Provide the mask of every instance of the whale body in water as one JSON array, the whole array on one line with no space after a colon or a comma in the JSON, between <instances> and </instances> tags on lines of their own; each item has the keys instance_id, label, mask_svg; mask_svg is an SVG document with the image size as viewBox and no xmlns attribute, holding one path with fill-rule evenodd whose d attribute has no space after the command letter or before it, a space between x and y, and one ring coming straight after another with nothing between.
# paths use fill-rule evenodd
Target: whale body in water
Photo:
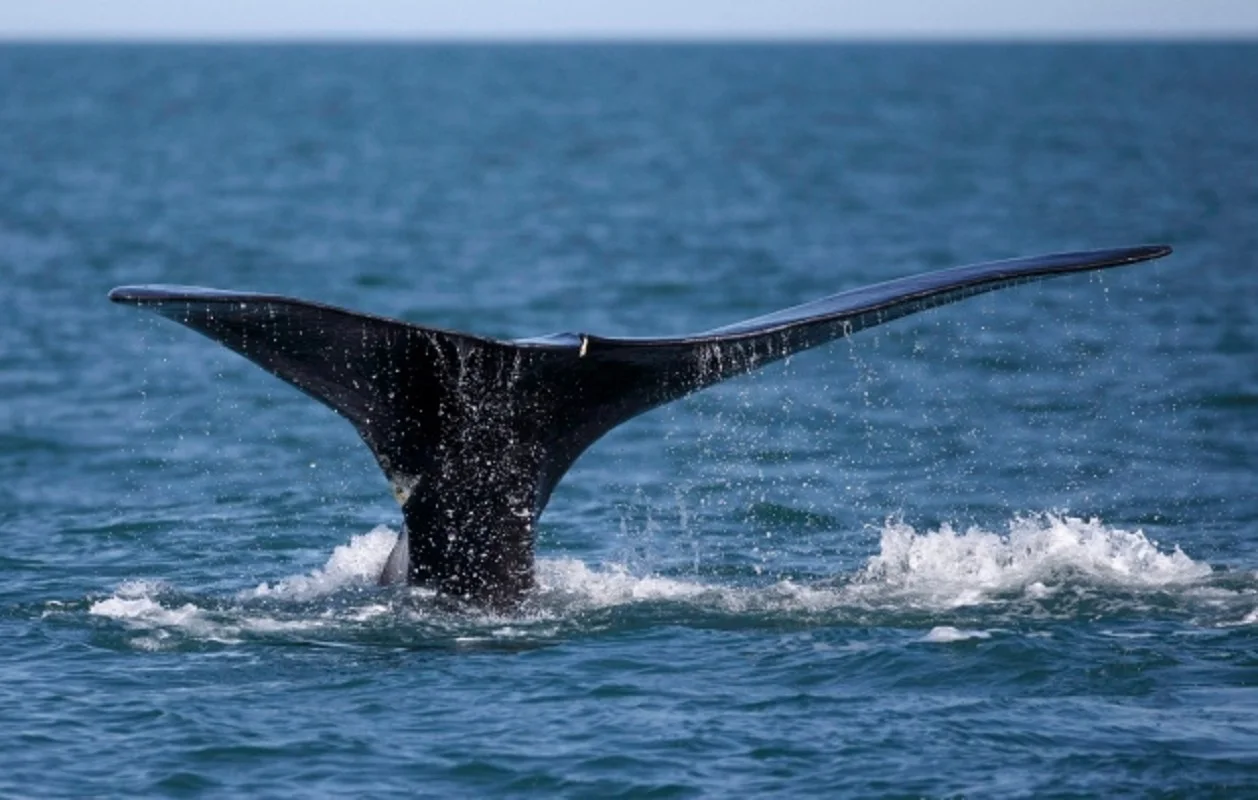
<instances>
[{"instance_id":1,"label":"whale body in water","mask_svg":"<svg viewBox=\"0 0 1258 800\"><path fill-rule=\"evenodd\" d=\"M383 570L381 581L428 585L443 594L494 607L512 607L533 587L534 537L539 518L559 480L584 450L615 426L639 414L726 379L755 370L796 353L900 317L990 291L1047 278L1138 263L1168 255L1170 247L1157 245L1051 255L966 266L871 285L689 336L621 339L574 332L507 341L417 325L283 296L168 285L122 286L109 293L112 301L147 308L191 328L237 352L348 418L376 457L404 514L403 531Z\"/></svg>"}]
</instances>

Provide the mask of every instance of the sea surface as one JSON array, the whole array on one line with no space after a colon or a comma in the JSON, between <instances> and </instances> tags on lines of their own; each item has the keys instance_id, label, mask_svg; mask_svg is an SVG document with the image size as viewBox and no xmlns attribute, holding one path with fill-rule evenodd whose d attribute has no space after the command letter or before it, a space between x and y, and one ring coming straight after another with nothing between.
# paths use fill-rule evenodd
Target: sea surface
<instances>
[{"instance_id":1,"label":"sea surface","mask_svg":"<svg viewBox=\"0 0 1258 800\"><path fill-rule=\"evenodd\" d=\"M1258 45L0 46L0 796L1256 797L1258 782ZM560 486L541 522L536 592L516 614L457 609L421 590L374 585L402 518L368 450L337 415L232 353L170 322L105 300L113 285L158 282L283 293L486 336L520 337L564 331L656 336L705 330L865 284L963 263L1073 249L1163 242L1176 254L1149 264L1000 291L872 329L634 419L589 449Z\"/></svg>"}]
</instances>

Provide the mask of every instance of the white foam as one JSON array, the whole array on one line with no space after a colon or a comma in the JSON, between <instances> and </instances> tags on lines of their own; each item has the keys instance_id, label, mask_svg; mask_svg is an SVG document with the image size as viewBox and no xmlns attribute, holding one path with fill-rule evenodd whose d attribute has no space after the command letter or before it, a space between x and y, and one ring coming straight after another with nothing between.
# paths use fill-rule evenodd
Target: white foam
<instances>
[{"instance_id":1,"label":"white foam","mask_svg":"<svg viewBox=\"0 0 1258 800\"><path fill-rule=\"evenodd\" d=\"M1244 614L1239 620L1224 620L1215 623L1216 627L1225 628L1248 626L1258 624L1258 607Z\"/></svg>"},{"instance_id":2,"label":"white foam","mask_svg":"<svg viewBox=\"0 0 1258 800\"><path fill-rule=\"evenodd\" d=\"M587 607L604 607L651 601L698 603L730 612L822 612L838 608L943 611L1016 597L1045 602L1068 588L1145 590L1174 587L1187 591L1213 573L1209 565L1192 560L1177 547L1165 552L1141 532L1105 526L1100 521L1050 514L1015 518L1002 534L974 528L958 533L949 525L921 532L900 521L887 521L880 531L880 551L851 577L837 576L834 584L808 585L785 579L767 587L715 585L696 580L634 574L622 565L610 564L595 568L571 558L540 559L537 566L540 595L544 601L561 601Z\"/></svg>"},{"instance_id":3,"label":"white foam","mask_svg":"<svg viewBox=\"0 0 1258 800\"><path fill-rule=\"evenodd\" d=\"M190 623L201 611L193 604L184 604L174 609L163 606L152 598L166 588L161 583L146 581L129 581L121 584L109 598L92 603L88 610L90 614L121 620L147 621L159 625L181 626Z\"/></svg>"},{"instance_id":4,"label":"white foam","mask_svg":"<svg viewBox=\"0 0 1258 800\"><path fill-rule=\"evenodd\" d=\"M93 603L89 610L91 614L122 620L137 620L144 621L157 625L173 627L189 627L197 620L202 610L190 603L174 608L168 608L149 597L131 598L115 596Z\"/></svg>"},{"instance_id":5,"label":"white foam","mask_svg":"<svg viewBox=\"0 0 1258 800\"><path fill-rule=\"evenodd\" d=\"M722 584L703 579L637 574L621 563L592 566L573 558L541 558L536 563L538 590L521 614L500 618L490 615L455 623L423 603L412 602L434 594L429 590L414 589L401 604L394 595L358 593L355 601L312 610L303 605L348 588L373 586L399 534L381 525L335 548L322 568L237 593L233 601L191 602L161 583L138 581L123 583L110 597L90 603L89 614L115 619L142 633L130 642L139 649L164 649L184 638L236 643L243 637L319 629L333 630L362 624L382 616L396 615L399 624L438 622L439 630L460 634L456 640L513 639L553 635L555 621L577 619L583 610L665 602L730 614L888 613L895 616L905 611L945 613L957 608L1018 600L1049 604L1054 598L1091 590L1174 590L1192 603L1204 591L1204 600L1234 608L1235 592L1203 583L1213 572L1209 565L1192 560L1176 547L1165 551L1139 531L1128 531L1069 516L1049 514L1015 518L1001 534L973 527L960 534L948 525L920 532L901 521L889 521L881 527L879 551L858 570L818 584L784 580L765 586L750 575L738 584ZM937 643L987 638L990 632L940 625L926 633L922 641ZM1256 610L1233 624L1258 624ZM1234 610L1233 621L1254 607L1249 596L1244 610ZM286 609L284 602L303 604Z\"/></svg>"},{"instance_id":6,"label":"white foam","mask_svg":"<svg viewBox=\"0 0 1258 800\"><path fill-rule=\"evenodd\" d=\"M239 644L243 633L264 634L303 631L335 625L337 620L320 617L281 619L261 614L248 614L242 608L213 614L191 602L167 607L158 597L124 597L116 595L90 605L89 614L120 620L129 628L143 631L147 634L130 640L131 646L148 651L162 650L177 644L178 639L171 634L176 631L181 637L227 644Z\"/></svg>"},{"instance_id":7,"label":"white foam","mask_svg":"<svg viewBox=\"0 0 1258 800\"><path fill-rule=\"evenodd\" d=\"M1190 559L1177 546L1166 553L1140 531L1128 531L1103 525L1100 521L1050 514L1014 518L1003 535L973 528L959 534L948 525L921 534L903 522L889 521L882 528L879 554L871 558L857 576L856 587L910 597L927 606L956 607L982 603L993 596L1017 592L1035 600L1051 596L1063 582L1070 581L1115 588L1142 589L1188 585L1211 576L1211 566Z\"/></svg>"},{"instance_id":8,"label":"white foam","mask_svg":"<svg viewBox=\"0 0 1258 800\"><path fill-rule=\"evenodd\" d=\"M137 638L132 643L136 648L148 650L162 649L169 640L168 629L177 629L196 638L234 644L236 630L227 628L207 618L203 609L190 602L168 607L155 598L164 588L159 584L140 581L123 583L111 597L93 603L89 608L89 614L118 620L130 628L151 631L150 635Z\"/></svg>"},{"instance_id":9,"label":"white foam","mask_svg":"<svg viewBox=\"0 0 1258 800\"><path fill-rule=\"evenodd\" d=\"M682 603L735 614L753 612L814 612L832 608L843 603L842 595L832 588L808 586L785 580L766 587L721 585L697 579L683 579L652 574L635 575L624 564L612 563L591 567L574 558L538 559L536 568L538 584L538 603L533 608L542 615L549 613L568 614L577 610L606 608L656 602Z\"/></svg>"},{"instance_id":10,"label":"white foam","mask_svg":"<svg viewBox=\"0 0 1258 800\"><path fill-rule=\"evenodd\" d=\"M120 585L110 597L94 602L88 607L89 614L119 620L129 628L145 631L145 635L131 639L130 646L147 651L163 650L178 643L172 632L199 640L230 644L240 643L242 634L268 634L304 631L340 625L343 620L330 612L284 618L261 612L243 605L212 612L191 602L172 603L162 595L171 593L169 587L162 583L146 581L129 581ZM348 544L336 547L324 567L307 575L288 578L273 585L265 584L238 594L236 598L244 603L259 598L308 601L357 583L374 582L397 537L396 533L383 526L353 538ZM361 622L388 611L388 606L372 603L346 612L347 620Z\"/></svg>"},{"instance_id":11,"label":"white foam","mask_svg":"<svg viewBox=\"0 0 1258 800\"><path fill-rule=\"evenodd\" d=\"M640 576L632 575L624 565L614 563L595 570L579 560L569 558L539 559L535 568L538 588L543 598L576 600L593 607L606 607L653 600L686 600L711 592L715 589L701 583L652 575Z\"/></svg>"},{"instance_id":12,"label":"white foam","mask_svg":"<svg viewBox=\"0 0 1258 800\"><path fill-rule=\"evenodd\" d=\"M242 599L268 597L297 600L309 600L324 596L351 585L370 585L376 582L399 534L385 526L378 526L365 534L353 536L348 544L336 547L324 566L308 574L286 578L274 584L263 583L252 590L241 593Z\"/></svg>"},{"instance_id":13,"label":"white foam","mask_svg":"<svg viewBox=\"0 0 1258 800\"><path fill-rule=\"evenodd\" d=\"M923 637L921 641L933 643L950 643L978 639L988 639L992 636L989 631L960 629L950 626L935 626Z\"/></svg>"}]
</instances>

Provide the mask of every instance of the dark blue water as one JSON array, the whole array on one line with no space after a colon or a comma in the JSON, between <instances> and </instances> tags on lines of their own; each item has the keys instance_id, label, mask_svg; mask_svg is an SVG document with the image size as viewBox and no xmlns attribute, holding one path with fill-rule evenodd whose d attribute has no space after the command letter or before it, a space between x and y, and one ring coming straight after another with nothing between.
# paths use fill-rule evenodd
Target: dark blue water
<instances>
[{"instance_id":1,"label":"dark blue water","mask_svg":"<svg viewBox=\"0 0 1258 800\"><path fill-rule=\"evenodd\" d=\"M1254 796L1258 778L1258 46L0 47L0 795L1129 796ZM483 616L439 607L422 591L373 586L401 520L384 480L348 423L250 364L177 326L104 300L117 283L172 282L286 293L439 326L510 338L565 330L639 336L703 330L877 280L992 258L1139 242L1170 242L1177 254L1154 264L1013 289L901 320L638 418L593 447L562 484L542 521L538 592L518 615Z\"/></svg>"}]
</instances>

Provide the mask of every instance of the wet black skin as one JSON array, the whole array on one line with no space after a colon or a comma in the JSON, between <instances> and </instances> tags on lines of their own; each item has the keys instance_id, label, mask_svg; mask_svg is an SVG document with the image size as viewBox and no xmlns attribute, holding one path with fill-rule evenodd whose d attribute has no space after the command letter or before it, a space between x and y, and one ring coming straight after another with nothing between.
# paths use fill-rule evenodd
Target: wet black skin
<instances>
[{"instance_id":1,"label":"wet black skin","mask_svg":"<svg viewBox=\"0 0 1258 800\"><path fill-rule=\"evenodd\" d=\"M610 429L634 416L722 380L754 370L794 353L900 317L988 291L1052 277L1137 263L1168 255L1169 246L1145 246L1062 254L966 266L865 287L692 336L630 339L574 334L504 341L419 326L286 297L177 286L123 286L110 292L111 301L145 307L192 328L239 353L347 417L374 453L402 506L406 532L381 580L401 579L480 604L508 609L533 587L534 538L539 518L559 480L583 451Z\"/></svg>"}]
</instances>

